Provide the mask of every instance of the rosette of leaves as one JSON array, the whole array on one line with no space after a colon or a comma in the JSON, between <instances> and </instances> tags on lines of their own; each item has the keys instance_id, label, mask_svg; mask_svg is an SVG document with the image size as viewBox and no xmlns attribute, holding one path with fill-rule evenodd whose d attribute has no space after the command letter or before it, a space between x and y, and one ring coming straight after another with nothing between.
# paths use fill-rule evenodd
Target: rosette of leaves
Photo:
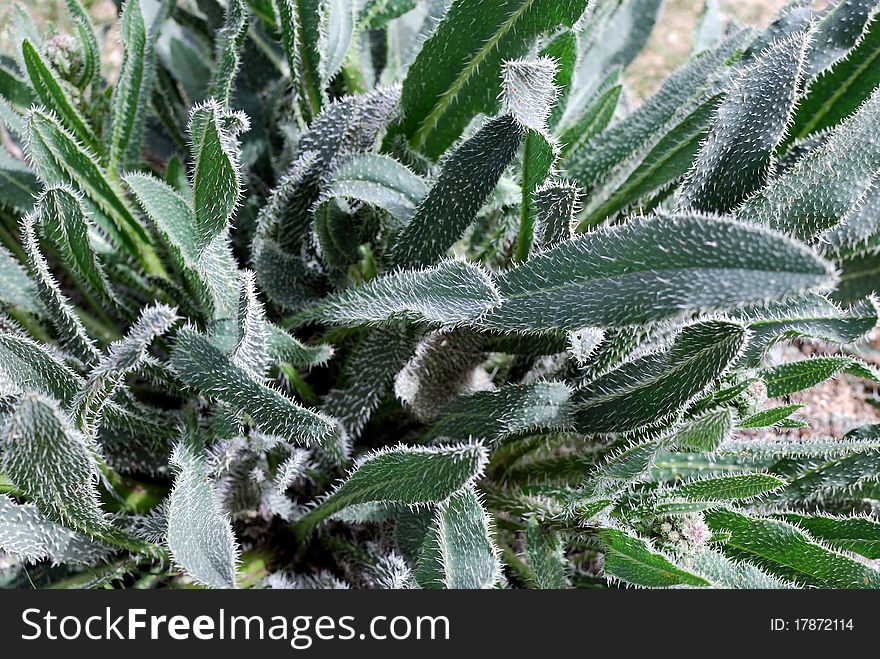
<instances>
[{"instance_id":1,"label":"rosette of leaves","mask_svg":"<svg viewBox=\"0 0 880 659\"><path fill-rule=\"evenodd\" d=\"M692 57L639 106L627 100L626 71L654 28L660 0L275 0L127 0L119 14L124 57L111 85L98 34L78 0L67 0L68 32L40 30L21 8L12 12L10 50L0 63L0 118L3 124L0 199L0 543L3 583L87 587L610 587L878 587L880 430L870 425L835 439L784 434L804 425L790 396L838 375L880 383L857 346L877 325L880 141L877 2L838 0L819 12L796 0L764 30L723 25L718 11L705 11ZM824 353L779 365L766 357L774 343L819 340Z\"/></svg>"}]
</instances>

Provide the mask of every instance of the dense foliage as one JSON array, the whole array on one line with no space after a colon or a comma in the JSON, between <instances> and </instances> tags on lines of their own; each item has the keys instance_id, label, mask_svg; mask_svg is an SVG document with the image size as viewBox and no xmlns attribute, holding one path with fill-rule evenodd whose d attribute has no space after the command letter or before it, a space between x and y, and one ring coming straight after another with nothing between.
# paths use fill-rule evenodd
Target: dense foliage
<instances>
[{"instance_id":1,"label":"dense foliage","mask_svg":"<svg viewBox=\"0 0 880 659\"><path fill-rule=\"evenodd\" d=\"M633 106L622 75L652 33L661 0L129 0L119 11L123 58L117 72L100 59L102 38L77 0L66 0L72 30L40 29L21 9L12 13L9 54L0 65L0 117L5 128L0 164L0 550L0 581L8 586L417 587L879 587L880 427L861 427L840 438L785 435L804 424L789 396L840 374L879 384L880 374L852 348L877 326L880 276L880 24L876 0L840 0L820 12L795 0L764 30L722 23L716 2L708 2L691 57L646 102ZM820 354L778 364L766 358L774 343L821 340Z\"/></svg>"}]
</instances>

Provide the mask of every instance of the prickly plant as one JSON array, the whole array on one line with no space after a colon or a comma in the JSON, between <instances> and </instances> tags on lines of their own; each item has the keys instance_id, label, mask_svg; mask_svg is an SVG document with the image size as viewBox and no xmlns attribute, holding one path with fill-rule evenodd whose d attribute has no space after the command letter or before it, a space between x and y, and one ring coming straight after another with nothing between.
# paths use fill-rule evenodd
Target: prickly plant
<instances>
[{"instance_id":1,"label":"prickly plant","mask_svg":"<svg viewBox=\"0 0 880 659\"><path fill-rule=\"evenodd\" d=\"M0 63L0 240L0 539L2 584L81 587L291 587L552 588L609 586L755 588L880 587L880 425L843 429L839 437L819 436L799 414L806 391L833 377L847 377L871 395L880 378L864 340L878 323L880 220L880 24L876 0L838 0L819 12L795 0L764 30L723 23L716 3L708 2L690 59L640 104L629 91L630 67L654 28L661 0L198 0L128 0L120 9L121 65L101 61L101 36L77 0L66 0L68 18L60 27L40 28L21 7L10 14L9 53Z\"/></svg>"}]
</instances>

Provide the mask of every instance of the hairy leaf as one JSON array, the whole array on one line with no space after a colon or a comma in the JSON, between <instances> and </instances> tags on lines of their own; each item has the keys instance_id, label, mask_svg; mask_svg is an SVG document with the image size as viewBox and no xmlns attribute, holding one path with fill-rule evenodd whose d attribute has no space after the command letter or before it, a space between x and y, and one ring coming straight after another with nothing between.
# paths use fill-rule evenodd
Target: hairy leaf
<instances>
[{"instance_id":1,"label":"hairy leaf","mask_svg":"<svg viewBox=\"0 0 880 659\"><path fill-rule=\"evenodd\" d=\"M35 230L36 219L43 213L41 206L34 213L27 216L22 220L22 239L23 247L28 256L30 271L37 285L37 293L63 343L80 359L87 364L92 364L98 360L98 351L94 342L88 334L79 317L62 291L39 247Z\"/></svg>"},{"instance_id":2,"label":"hairy leaf","mask_svg":"<svg viewBox=\"0 0 880 659\"><path fill-rule=\"evenodd\" d=\"M372 281L361 287L349 289L325 299L320 305L300 315L303 320L316 320L346 326L373 325L399 320L445 325L459 324L476 318L499 303L499 297L496 288L486 272L476 266L460 261L445 261L430 269L397 272Z\"/></svg>"},{"instance_id":3,"label":"hairy leaf","mask_svg":"<svg viewBox=\"0 0 880 659\"><path fill-rule=\"evenodd\" d=\"M94 230L90 215L85 208L79 195L71 189L64 186L55 186L45 189L38 201L40 210L39 219L44 234L61 253L78 282L88 291L98 295L101 300L112 306L119 304L108 282L89 232Z\"/></svg>"},{"instance_id":4,"label":"hairy leaf","mask_svg":"<svg viewBox=\"0 0 880 659\"><path fill-rule=\"evenodd\" d=\"M229 520L221 511L216 500L213 485L208 479L204 462L192 446L182 443L175 448L170 460L177 473L167 506L167 542L174 560L186 574L199 583L216 588L234 588L236 583L236 567L238 560L238 547Z\"/></svg>"},{"instance_id":5,"label":"hairy leaf","mask_svg":"<svg viewBox=\"0 0 880 659\"><path fill-rule=\"evenodd\" d=\"M877 91L858 111L837 128L824 144L810 153L768 187L751 198L736 213L740 219L766 224L806 241L814 241L844 220L847 214L859 206L872 185L873 178L880 166L880 145L873 137L880 128L880 91Z\"/></svg>"},{"instance_id":6,"label":"hairy leaf","mask_svg":"<svg viewBox=\"0 0 880 659\"><path fill-rule=\"evenodd\" d=\"M347 506L372 502L387 502L414 505L444 502L455 493L460 491L482 473L487 457L485 449L480 444L463 444L432 448L400 446L371 453L359 462L349 476L321 504L298 523L301 535L306 534L317 523ZM431 480L423 477L428 473L432 474Z\"/></svg>"},{"instance_id":7,"label":"hairy leaf","mask_svg":"<svg viewBox=\"0 0 880 659\"><path fill-rule=\"evenodd\" d=\"M440 23L420 50L405 79L401 101L404 118L402 128L412 145L434 158L438 157L455 141L472 118L479 113L492 114L496 111L500 91L499 76L501 62L523 56L539 34L560 26L572 27L592 4L591 0L562 0L554 3L544 0L505 0L487 5L479 0L454 0Z\"/></svg>"},{"instance_id":8,"label":"hairy leaf","mask_svg":"<svg viewBox=\"0 0 880 659\"><path fill-rule=\"evenodd\" d=\"M805 297L748 308L733 312L733 316L746 322L751 333L751 341L743 360L747 365L758 365L768 348L779 340L805 338L813 338L843 345L853 344L867 336L877 323L878 309L876 300L872 297L860 301L848 309L842 309L821 295L810 295Z\"/></svg>"},{"instance_id":9,"label":"hairy leaf","mask_svg":"<svg viewBox=\"0 0 880 659\"><path fill-rule=\"evenodd\" d=\"M433 522L427 534L421 551L415 576L423 588L482 589L493 587L500 577L500 566L497 554L491 535L489 519L473 487L469 486L438 505Z\"/></svg>"},{"instance_id":10,"label":"hairy leaf","mask_svg":"<svg viewBox=\"0 0 880 659\"><path fill-rule=\"evenodd\" d=\"M426 196L397 238L392 247L392 260L397 265L405 267L429 266L441 260L451 246L459 239L491 194L508 164L512 161L524 132L523 126L510 115L502 115L486 122L476 134L462 143L447 156L440 165L440 173Z\"/></svg>"},{"instance_id":11,"label":"hairy leaf","mask_svg":"<svg viewBox=\"0 0 880 659\"><path fill-rule=\"evenodd\" d=\"M782 517L787 521L806 531L814 537L836 548L853 552L874 560L880 558L880 523L870 518L864 517L841 518L823 515L805 515L794 513L785 513Z\"/></svg>"},{"instance_id":12,"label":"hairy leaf","mask_svg":"<svg viewBox=\"0 0 880 659\"><path fill-rule=\"evenodd\" d=\"M803 246L774 233L727 220L687 214L634 219L622 226L590 233L544 252L524 264L500 275L496 281L503 303L488 313L483 322L490 327L508 331L575 330L587 326L605 327L665 319L686 311L723 308L771 297L785 297L804 290L827 286L832 280L832 268ZM748 252L741 249L748 242Z\"/></svg>"},{"instance_id":13,"label":"hairy leaf","mask_svg":"<svg viewBox=\"0 0 880 659\"><path fill-rule=\"evenodd\" d=\"M29 563L34 563L44 560L49 560L54 564L65 564L69 565L92 564L106 559L110 550L105 546L90 540L44 517L34 504L18 504L3 493L0 497L0 550L19 558Z\"/></svg>"},{"instance_id":14,"label":"hairy leaf","mask_svg":"<svg viewBox=\"0 0 880 659\"><path fill-rule=\"evenodd\" d=\"M870 379L876 382L880 382L880 375L871 368L848 356L832 356L824 357L820 356L782 364L764 369L758 374L767 386L767 396L773 398L801 391L820 383L841 373L846 373Z\"/></svg>"},{"instance_id":15,"label":"hairy leaf","mask_svg":"<svg viewBox=\"0 0 880 659\"><path fill-rule=\"evenodd\" d=\"M756 473L699 479L673 486L668 490L663 490L663 495L693 501L731 501L741 499L749 499L780 488L785 484L784 480L770 474L764 474Z\"/></svg>"},{"instance_id":16,"label":"hairy leaf","mask_svg":"<svg viewBox=\"0 0 880 659\"><path fill-rule=\"evenodd\" d=\"M602 543L605 555L604 568L607 575L633 585L647 587L666 587L679 585L701 587L712 585L706 579L678 567L662 554L655 551L643 540L620 530L608 528L599 531L599 537Z\"/></svg>"},{"instance_id":17,"label":"hairy leaf","mask_svg":"<svg viewBox=\"0 0 880 659\"><path fill-rule=\"evenodd\" d=\"M571 392L569 386L561 382L540 382L526 385L512 385L493 391L485 391L459 397L441 411L436 422L431 427L427 436L432 439L443 438L450 440L473 439L495 444L529 432L566 428L569 422Z\"/></svg>"},{"instance_id":18,"label":"hairy leaf","mask_svg":"<svg viewBox=\"0 0 880 659\"><path fill-rule=\"evenodd\" d=\"M22 56L28 72L33 87L43 106L56 112L64 124L76 137L90 148L95 150L99 149L100 145L91 127L77 108L76 104L62 86L61 82L31 42L25 38L22 44Z\"/></svg>"},{"instance_id":19,"label":"hairy leaf","mask_svg":"<svg viewBox=\"0 0 880 659\"><path fill-rule=\"evenodd\" d=\"M525 552L528 563L533 572L536 585L543 589L564 589L566 585L564 565L563 546L556 534L549 530L543 529L533 516L526 525Z\"/></svg>"},{"instance_id":20,"label":"hairy leaf","mask_svg":"<svg viewBox=\"0 0 880 659\"><path fill-rule=\"evenodd\" d=\"M711 130L696 159L686 182L678 194L681 207L723 213L731 211L755 191L762 187L774 172L774 151L783 138L798 97L809 41L804 33L774 44L740 75L717 110Z\"/></svg>"},{"instance_id":21,"label":"hairy leaf","mask_svg":"<svg viewBox=\"0 0 880 659\"><path fill-rule=\"evenodd\" d=\"M171 365L180 378L188 385L216 399L249 416L260 430L266 433L279 436L289 441L309 444L334 441L338 435L338 430L333 422L323 415L300 406L275 389L254 380L247 371L237 366L225 355L204 337L188 326L180 330L171 359Z\"/></svg>"},{"instance_id":22,"label":"hairy leaf","mask_svg":"<svg viewBox=\"0 0 880 659\"><path fill-rule=\"evenodd\" d=\"M880 571L860 563L840 553L826 549L796 527L782 521L755 517L729 510L719 510L706 513L706 520L714 532L723 532L729 535L723 545L734 554L743 557L769 572L783 578L820 587L841 588L876 588L880 582Z\"/></svg>"},{"instance_id":23,"label":"hairy leaf","mask_svg":"<svg viewBox=\"0 0 880 659\"><path fill-rule=\"evenodd\" d=\"M714 410L709 410L685 422L675 430L669 438L669 442L680 449L710 452L714 451L731 435L735 421L735 415L731 408L722 407Z\"/></svg>"},{"instance_id":24,"label":"hairy leaf","mask_svg":"<svg viewBox=\"0 0 880 659\"><path fill-rule=\"evenodd\" d=\"M55 401L39 394L30 393L23 396L7 420L3 434L3 453L0 468L9 480L48 517L71 529L91 535L103 531L108 524L105 514L101 509L97 487L99 471L95 448L82 433L75 429Z\"/></svg>"},{"instance_id":25,"label":"hairy leaf","mask_svg":"<svg viewBox=\"0 0 880 659\"><path fill-rule=\"evenodd\" d=\"M631 430L654 423L678 411L696 397L725 372L739 355L747 340L746 330L740 325L719 321L706 321L685 327L678 336L670 349L634 359L576 391L573 397L575 427L581 432L605 433Z\"/></svg>"}]
</instances>

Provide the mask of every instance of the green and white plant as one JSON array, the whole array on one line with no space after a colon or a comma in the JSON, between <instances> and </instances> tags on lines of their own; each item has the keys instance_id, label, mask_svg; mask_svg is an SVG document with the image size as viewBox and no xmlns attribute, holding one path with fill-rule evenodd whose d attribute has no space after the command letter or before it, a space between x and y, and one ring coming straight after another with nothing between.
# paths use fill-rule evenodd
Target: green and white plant
<instances>
[{"instance_id":1,"label":"green and white plant","mask_svg":"<svg viewBox=\"0 0 880 659\"><path fill-rule=\"evenodd\" d=\"M569 587L868 588L880 587L880 426L860 427L843 437L785 438L784 429L804 426L789 396L841 374L880 385L880 373L853 349L878 325L880 218L880 24L876 0L838 0L819 12L795 0L764 30L725 24L710 2L690 57L644 104L633 106L622 74L649 39L661 0L128 0L120 10L123 61L111 84L98 33L77 0L66 0L71 30L39 29L22 8L12 12L9 55L0 60L0 240L0 544L4 585L162 587L565 588ZM819 340L828 353L781 364L766 359L774 343Z\"/></svg>"}]
</instances>

